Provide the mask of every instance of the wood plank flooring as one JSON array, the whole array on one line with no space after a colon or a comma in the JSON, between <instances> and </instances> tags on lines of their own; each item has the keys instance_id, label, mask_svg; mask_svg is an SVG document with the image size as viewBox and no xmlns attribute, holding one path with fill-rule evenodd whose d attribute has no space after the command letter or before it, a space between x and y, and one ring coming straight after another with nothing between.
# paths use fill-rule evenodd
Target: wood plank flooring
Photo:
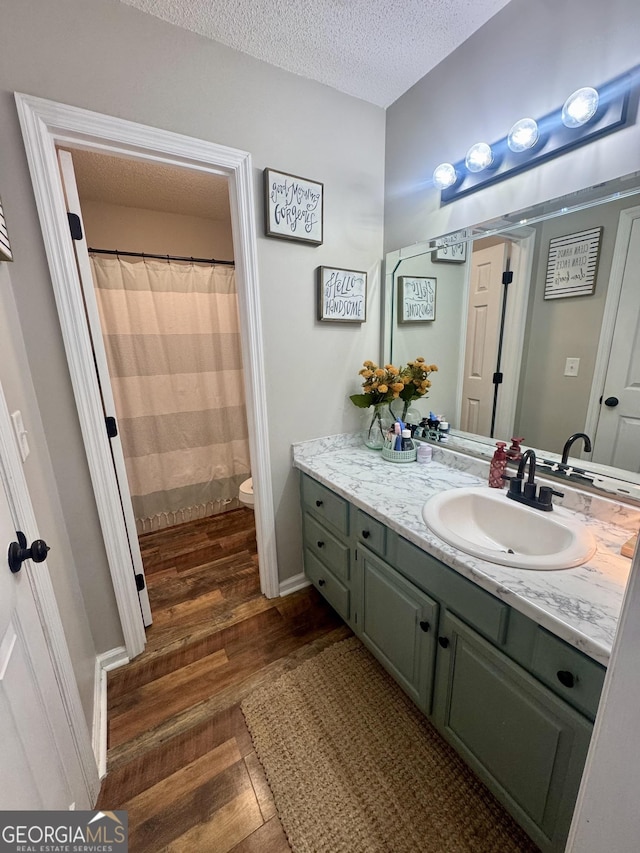
<instances>
[{"instance_id":1,"label":"wood plank flooring","mask_svg":"<svg viewBox=\"0 0 640 853\"><path fill-rule=\"evenodd\" d=\"M108 774L103 783L96 808L128 810L130 853L183 853L289 853L289 847L275 811L273 800L239 706L249 692L351 633L312 587L280 599L267 600L260 594L253 512L245 508L141 536L140 542L154 620L147 632L146 652L126 666L108 674Z\"/></svg>"}]
</instances>

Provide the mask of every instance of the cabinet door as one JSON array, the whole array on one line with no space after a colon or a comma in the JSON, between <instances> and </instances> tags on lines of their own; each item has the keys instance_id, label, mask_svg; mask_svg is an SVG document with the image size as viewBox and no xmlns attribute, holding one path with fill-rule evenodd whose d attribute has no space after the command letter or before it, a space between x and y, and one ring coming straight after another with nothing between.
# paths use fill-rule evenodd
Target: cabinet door
<instances>
[{"instance_id":1,"label":"cabinet door","mask_svg":"<svg viewBox=\"0 0 640 853\"><path fill-rule=\"evenodd\" d=\"M430 714L435 658L435 642L437 627L438 605L435 601L408 582L387 564L364 549L358 548L358 559L360 585L360 637L377 658L423 711Z\"/></svg>"},{"instance_id":2,"label":"cabinet door","mask_svg":"<svg viewBox=\"0 0 640 853\"><path fill-rule=\"evenodd\" d=\"M570 707L456 617L446 611L441 618L434 703L434 722L454 747L485 782L542 849L546 851L563 851L582 773L592 729L590 722Z\"/></svg>"}]
</instances>

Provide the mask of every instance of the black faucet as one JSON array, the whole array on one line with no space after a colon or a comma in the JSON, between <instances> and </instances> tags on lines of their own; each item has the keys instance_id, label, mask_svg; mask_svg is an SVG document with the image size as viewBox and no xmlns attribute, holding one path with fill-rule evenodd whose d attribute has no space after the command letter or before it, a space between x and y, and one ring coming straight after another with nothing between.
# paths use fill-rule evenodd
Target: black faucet
<instances>
[{"instance_id":1,"label":"black faucet","mask_svg":"<svg viewBox=\"0 0 640 853\"><path fill-rule=\"evenodd\" d=\"M569 437L564 446L561 460L561 464L566 466L568 461L569 454L572 444L578 439L583 439L584 445L584 450L587 452L591 452L592 448L591 441L588 435L582 432L573 434Z\"/></svg>"},{"instance_id":2,"label":"black faucet","mask_svg":"<svg viewBox=\"0 0 640 853\"><path fill-rule=\"evenodd\" d=\"M535 453L531 448L524 452L519 462L516 476L508 478L510 482L507 497L531 507L545 511L553 511L552 495L561 497L565 495L547 486L541 486L538 493L537 483L535 483L536 459ZM524 482L525 469L528 463L529 467L527 481Z\"/></svg>"}]
</instances>

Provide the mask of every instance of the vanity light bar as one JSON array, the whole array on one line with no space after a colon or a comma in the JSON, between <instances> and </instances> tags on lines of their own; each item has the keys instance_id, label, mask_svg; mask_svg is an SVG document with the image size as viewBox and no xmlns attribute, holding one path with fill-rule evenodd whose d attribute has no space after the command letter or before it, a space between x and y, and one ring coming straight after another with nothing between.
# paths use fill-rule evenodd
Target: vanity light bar
<instances>
[{"instance_id":1,"label":"vanity light bar","mask_svg":"<svg viewBox=\"0 0 640 853\"><path fill-rule=\"evenodd\" d=\"M636 118L629 108L631 91L640 79L640 65L594 90L589 87L578 90L568 97L564 105L538 120L522 119L514 124L508 135L490 145L481 142L471 146L465 158L453 164L440 164L434 173L434 186L441 190L441 204L445 204L483 188L626 126ZM440 179L445 173L448 177L446 182ZM633 112L637 111L637 98L635 100Z\"/></svg>"}]
</instances>

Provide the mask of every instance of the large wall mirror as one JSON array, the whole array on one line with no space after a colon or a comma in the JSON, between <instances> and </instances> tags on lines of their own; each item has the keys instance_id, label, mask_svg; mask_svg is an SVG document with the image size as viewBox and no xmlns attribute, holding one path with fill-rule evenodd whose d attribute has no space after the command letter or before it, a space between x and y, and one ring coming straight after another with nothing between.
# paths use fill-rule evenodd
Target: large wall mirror
<instances>
[{"instance_id":1,"label":"large wall mirror","mask_svg":"<svg viewBox=\"0 0 640 853\"><path fill-rule=\"evenodd\" d=\"M570 463L596 474L596 483L608 488L607 477L640 487L640 172L487 222L389 253L385 260L385 358L397 365L420 356L439 365L428 400L418 403L424 415L430 410L447 417L460 444L486 458L496 441L518 436L542 458L559 461L567 438L580 431L591 437L592 451L585 453L581 439L572 446ZM415 319L407 321L403 293L419 293L426 280L436 298L427 321L415 310ZM640 491L629 485L629 493L638 498Z\"/></svg>"}]
</instances>

